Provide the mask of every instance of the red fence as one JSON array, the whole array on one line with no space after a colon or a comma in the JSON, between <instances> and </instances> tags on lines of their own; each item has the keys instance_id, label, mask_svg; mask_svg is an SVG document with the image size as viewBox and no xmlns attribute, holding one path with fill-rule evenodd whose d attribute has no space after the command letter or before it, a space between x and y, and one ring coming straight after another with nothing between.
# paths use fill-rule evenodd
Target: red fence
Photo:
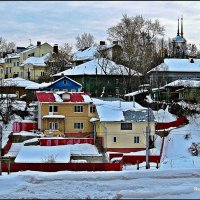
<instances>
[{"instance_id":1,"label":"red fence","mask_svg":"<svg viewBox=\"0 0 200 200\"><path fill-rule=\"evenodd\" d=\"M12 139L10 136L9 139L7 142L7 143L2 150L2 156L4 156L7 152L8 154L8 152L11 147L12 143Z\"/></svg>"},{"instance_id":2,"label":"red fence","mask_svg":"<svg viewBox=\"0 0 200 200\"><path fill-rule=\"evenodd\" d=\"M136 164L137 162L141 163L146 161L146 156L144 155L125 155L118 153L116 154L110 154L109 157L110 160L115 157L122 157L123 163L126 164ZM160 162L160 155L149 155L149 162Z\"/></svg>"},{"instance_id":3,"label":"red fence","mask_svg":"<svg viewBox=\"0 0 200 200\"><path fill-rule=\"evenodd\" d=\"M157 123L156 126L156 130L167 129L171 127L178 127L182 125L187 123L188 121L188 119L184 116L183 116L179 118L175 121L162 123Z\"/></svg>"},{"instance_id":4,"label":"red fence","mask_svg":"<svg viewBox=\"0 0 200 200\"><path fill-rule=\"evenodd\" d=\"M44 138L40 139L40 146L55 146L60 145L75 144L79 144L86 143L94 145L94 139L92 138L56 138L58 139L52 138L53 139L49 138L48 139L46 138L42 139Z\"/></svg>"},{"instance_id":5,"label":"red fence","mask_svg":"<svg viewBox=\"0 0 200 200\"><path fill-rule=\"evenodd\" d=\"M23 131L37 130L38 128L38 123L34 121L32 122L26 121L28 122L24 121L25 122L21 121L23 122L14 122L12 128L13 132L16 133Z\"/></svg>"},{"instance_id":6,"label":"red fence","mask_svg":"<svg viewBox=\"0 0 200 200\"><path fill-rule=\"evenodd\" d=\"M27 171L25 170L38 171L48 172L67 171L121 171L123 166L123 162L119 162L121 163L11 163L10 166L10 172ZM3 163L2 166L2 171L4 172L8 172L8 165L7 163Z\"/></svg>"}]
</instances>

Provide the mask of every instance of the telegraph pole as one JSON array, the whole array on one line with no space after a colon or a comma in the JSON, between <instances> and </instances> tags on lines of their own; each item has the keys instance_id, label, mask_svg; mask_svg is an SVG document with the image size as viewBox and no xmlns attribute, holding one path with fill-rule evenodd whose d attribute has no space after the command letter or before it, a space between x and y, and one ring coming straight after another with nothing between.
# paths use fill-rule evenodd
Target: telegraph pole
<instances>
[{"instance_id":1,"label":"telegraph pole","mask_svg":"<svg viewBox=\"0 0 200 200\"><path fill-rule=\"evenodd\" d=\"M149 169L150 168L149 161L149 130L150 132L149 123L149 102L148 104L147 119L148 121L146 129L146 169Z\"/></svg>"}]
</instances>

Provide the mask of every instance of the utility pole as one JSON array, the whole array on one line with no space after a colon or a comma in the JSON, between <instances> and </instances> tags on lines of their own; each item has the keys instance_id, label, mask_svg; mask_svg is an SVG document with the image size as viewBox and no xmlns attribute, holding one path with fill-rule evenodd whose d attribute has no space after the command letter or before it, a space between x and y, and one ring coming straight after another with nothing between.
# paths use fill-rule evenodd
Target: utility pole
<instances>
[{"instance_id":1,"label":"utility pole","mask_svg":"<svg viewBox=\"0 0 200 200\"><path fill-rule=\"evenodd\" d=\"M150 131L149 124L149 102L148 104L148 111L146 112L148 112L147 116L148 124L147 122L146 133L146 169L149 169L150 168L149 161L149 129Z\"/></svg>"}]
</instances>

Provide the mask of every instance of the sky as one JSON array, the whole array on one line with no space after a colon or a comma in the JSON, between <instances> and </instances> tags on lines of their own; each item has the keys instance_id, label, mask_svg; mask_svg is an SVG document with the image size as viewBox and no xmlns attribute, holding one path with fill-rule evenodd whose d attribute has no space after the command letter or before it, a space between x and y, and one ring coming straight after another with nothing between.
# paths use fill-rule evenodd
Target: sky
<instances>
[{"instance_id":1,"label":"sky","mask_svg":"<svg viewBox=\"0 0 200 200\"><path fill-rule=\"evenodd\" d=\"M102 40L106 41L108 36L107 33L107 29L119 23L123 14L127 14L129 17L138 15L142 15L144 18L153 20L158 19L163 26L165 26L165 38L171 38L176 36L177 30L177 19L183 15L184 35L188 43L200 44L200 40L199 36L200 30L200 26L198 26L200 19L200 2L196 1L116 1L0 1L0 22L1 32L0 36L10 41L16 42L16 46L28 46L30 43L30 38L32 44L36 44L38 42L36 41L47 42L52 45L57 44L60 46L66 43L73 45L75 44L75 37L84 33L89 33L93 35L97 43Z\"/></svg>"}]
</instances>

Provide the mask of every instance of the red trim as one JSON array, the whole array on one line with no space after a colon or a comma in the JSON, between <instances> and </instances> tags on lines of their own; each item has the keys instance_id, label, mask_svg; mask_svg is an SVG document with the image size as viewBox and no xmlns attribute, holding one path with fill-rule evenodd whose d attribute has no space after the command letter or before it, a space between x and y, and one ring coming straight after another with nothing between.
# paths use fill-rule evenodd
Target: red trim
<instances>
[{"instance_id":1,"label":"red trim","mask_svg":"<svg viewBox=\"0 0 200 200\"><path fill-rule=\"evenodd\" d=\"M116 152L127 153L141 151L145 150L145 148L103 148L107 151Z\"/></svg>"}]
</instances>

